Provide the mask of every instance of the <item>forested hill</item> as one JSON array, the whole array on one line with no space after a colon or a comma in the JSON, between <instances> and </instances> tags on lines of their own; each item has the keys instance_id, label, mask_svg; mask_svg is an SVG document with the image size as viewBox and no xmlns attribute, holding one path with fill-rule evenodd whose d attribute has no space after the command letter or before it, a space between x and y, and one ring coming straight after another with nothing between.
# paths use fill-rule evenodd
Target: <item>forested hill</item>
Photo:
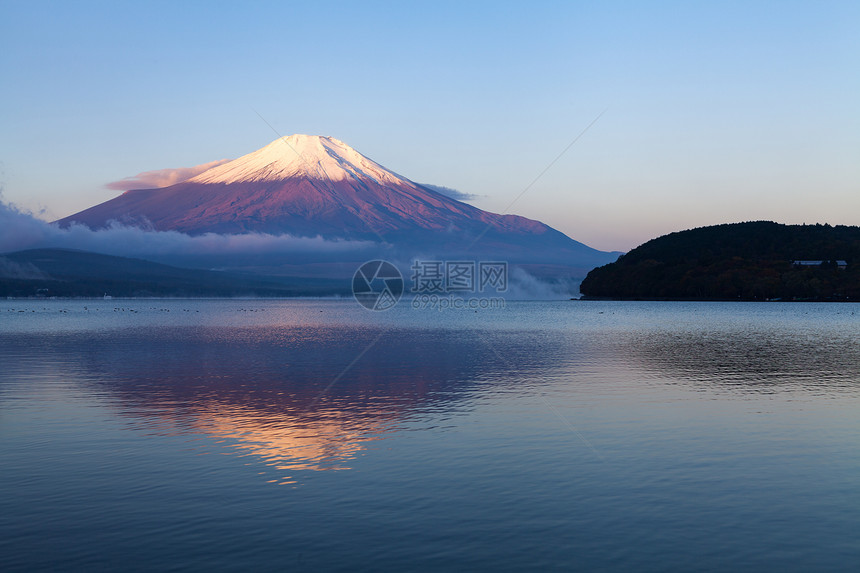
<instances>
[{"instance_id":1,"label":"forested hill","mask_svg":"<svg viewBox=\"0 0 860 573\"><path fill-rule=\"evenodd\" d=\"M761 221L704 227L670 234L647 242L622 256L615 262L592 270L580 285L583 296L628 299L762 300L771 299L796 300L860 300L860 226L788 225ZM797 265L794 261L823 261L814 265ZM847 261L847 267L839 268L837 261Z\"/></svg>"},{"instance_id":2,"label":"forested hill","mask_svg":"<svg viewBox=\"0 0 860 573\"><path fill-rule=\"evenodd\" d=\"M89 252L61 249L35 249L0 255L0 297L101 297L107 294L116 297L220 297L243 296L278 297L349 295L348 282L343 280L248 276L208 270L179 268L138 259L112 256Z\"/></svg>"}]
</instances>

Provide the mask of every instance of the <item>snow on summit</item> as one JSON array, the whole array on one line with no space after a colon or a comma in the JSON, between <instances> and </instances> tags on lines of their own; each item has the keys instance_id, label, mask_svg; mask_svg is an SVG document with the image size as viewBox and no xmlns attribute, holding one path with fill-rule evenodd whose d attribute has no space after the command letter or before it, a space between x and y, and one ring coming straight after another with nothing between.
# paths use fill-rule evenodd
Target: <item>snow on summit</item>
<instances>
[{"instance_id":1,"label":"snow on summit","mask_svg":"<svg viewBox=\"0 0 860 573\"><path fill-rule=\"evenodd\" d=\"M339 140L331 137L296 134L278 139L263 148L223 165L210 169L188 181L206 184L220 183L225 184L255 181L273 181L289 179L303 176L325 180L338 181L351 178L368 179L378 184L402 183L407 180L400 178Z\"/></svg>"}]
</instances>

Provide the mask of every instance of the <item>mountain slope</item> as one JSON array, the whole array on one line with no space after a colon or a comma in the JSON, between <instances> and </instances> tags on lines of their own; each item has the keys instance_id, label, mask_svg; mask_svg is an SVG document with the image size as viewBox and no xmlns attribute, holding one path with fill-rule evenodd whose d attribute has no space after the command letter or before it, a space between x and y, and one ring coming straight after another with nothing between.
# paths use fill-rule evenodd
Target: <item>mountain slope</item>
<instances>
[{"instance_id":1,"label":"mountain slope","mask_svg":"<svg viewBox=\"0 0 860 573\"><path fill-rule=\"evenodd\" d=\"M128 191L114 199L60 220L61 227L79 222L97 230L114 222L158 230L172 230L194 235L211 232L229 234L252 232L367 240L382 242L411 249L419 248L440 252L495 253L528 262L558 262L589 265L608 262L618 255L596 251L539 222L518 216L493 214L448 197L393 173L335 138L317 136L295 135L274 141L263 148L170 187Z\"/></svg>"}]
</instances>

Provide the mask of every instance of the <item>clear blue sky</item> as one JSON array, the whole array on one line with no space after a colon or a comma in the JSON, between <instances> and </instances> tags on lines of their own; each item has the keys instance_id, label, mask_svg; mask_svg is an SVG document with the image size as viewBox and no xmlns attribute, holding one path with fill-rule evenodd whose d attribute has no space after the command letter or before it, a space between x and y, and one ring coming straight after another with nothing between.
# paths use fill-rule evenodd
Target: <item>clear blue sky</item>
<instances>
[{"instance_id":1,"label":"clear blue sky","mask_svg":"<svg viewBox=\"0 0 860 573\"><path fill-rule=\"evenodd\" d=\"M12 2L0 1L0 179L4 199L56 219L117 195L103 185L143 171L194 165L248 153L277 138L257 112L282 133L330 134L405 177L483 196L474 205L500 213L603 109L607 112L509 211L546 222L574 238L604 250L627 250L656 235L701 225L757 219L860 225L860 2L685 2L408 3L296 3Z\"/></svg>"}]
</instances>

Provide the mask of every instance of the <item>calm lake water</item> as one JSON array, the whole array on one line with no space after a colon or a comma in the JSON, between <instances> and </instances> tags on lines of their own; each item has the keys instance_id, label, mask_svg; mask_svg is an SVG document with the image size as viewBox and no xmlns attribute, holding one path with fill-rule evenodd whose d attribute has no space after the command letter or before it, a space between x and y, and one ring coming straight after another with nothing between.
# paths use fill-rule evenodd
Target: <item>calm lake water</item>
<instances>
[{"instance_id":1,"label":"calm lake water","mask_svg":"<svg viewBox=\"0 0 860 573\"><path fill-rule=\"evenodd\" d=\"M511 571L535 570L718 571L860 571L860 304L584 302L511 302L501 311L412 310L407 303L385 312L368 312L352 301L203 301L116 300L110 301L0 301L0 571L178 570Z\"/></svg>"}]
</instances>

